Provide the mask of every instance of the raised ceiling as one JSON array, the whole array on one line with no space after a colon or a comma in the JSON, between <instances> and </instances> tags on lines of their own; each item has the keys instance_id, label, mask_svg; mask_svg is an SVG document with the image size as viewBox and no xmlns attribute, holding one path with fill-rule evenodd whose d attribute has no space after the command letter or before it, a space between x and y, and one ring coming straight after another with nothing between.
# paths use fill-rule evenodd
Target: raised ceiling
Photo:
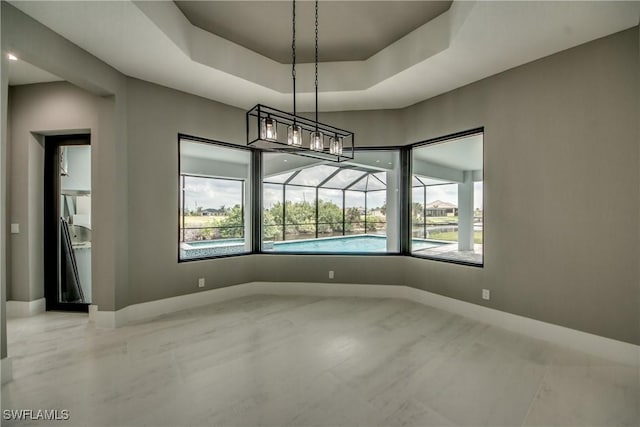
<instances>
[{"instance_id":1,"label":"raised ceiling","mask_svg":"<svg viewBox=\"0 0 640 427\"><path fill-rule=\"evenodd\" d=\"M534 60L639 25L640 1L532 2L454 1L449 9L364 60L323 62L320 67L320 111L328 111L402 108ZM260 103L286 110L291 110L291 66L280 63L192 24L172 1L50 1L38 2L9 0L11 4L126 75L246 109ZM313 64L301 64L298 69L298 111L312 111L314 107L313 82ZM357 15L348 17L350 23L359 20ZM344 2L328 2L333 8ZM241 19L229 18L241 26Z\"/></svg>"},{"instance_id":2,"label":"raised ceiling","mask_svg":"<svg viewBox=\"0 0 640 427\"><path fill-rule=\"evenodd\" d=\"M451 1L321 1L318 8L319 22L319 62L364 60L451 8ZM291 63L292 1L175 1L176 5L193 25L283 64ZM314 1L298 1L296 7L296 58L298 62L314 62Z\"/></svg>"},{"instance_id":3,"label":"raised ceiling","mask_svg":"<svg viewBox=\"0 0 640 427\"><path fill-rule=\"evenodd\" d=\"M19 58L16 61L11 60L7 61L8 73L8 84L11 86L23 85L37 83L51 82L64 80L59 77L37 67Z\"/></svg>"}]
</instances>

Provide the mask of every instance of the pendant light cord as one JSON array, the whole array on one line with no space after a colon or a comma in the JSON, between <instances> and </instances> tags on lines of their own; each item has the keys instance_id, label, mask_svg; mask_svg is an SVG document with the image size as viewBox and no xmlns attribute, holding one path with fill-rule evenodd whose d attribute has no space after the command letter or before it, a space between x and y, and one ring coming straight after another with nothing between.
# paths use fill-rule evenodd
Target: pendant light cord
<instances>
[{"instance_id":1,"label":"pendant light cord","mask_svg":"<svg viewBox=\"0 0 640 427\"><path fill-rule=\"evenodd\" d=\"M292 69L293 91L293 115L296 116L296 2L297 1L293 0L292 13Z\"/></svg>"},{"instance_id":2,"label":"pendant light cord","mask_svg":"<svg viewBox=\"0 0 640 427\"><path fill-rule=\"evenodd\" d=\"M318 129L318 0L316 0L315 3L315 109L316 133Z\"/></svg>"}]
</instances>

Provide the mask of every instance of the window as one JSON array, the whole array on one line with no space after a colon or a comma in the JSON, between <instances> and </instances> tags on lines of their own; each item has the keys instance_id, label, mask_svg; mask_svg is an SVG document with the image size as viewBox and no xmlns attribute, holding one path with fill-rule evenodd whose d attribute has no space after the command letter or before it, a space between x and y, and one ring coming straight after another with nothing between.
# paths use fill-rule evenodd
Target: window
<instances>
[{"instance_id":1,"label":"window","mask_svg":"<svg viewBox=\"0 0 640 427\"><path fill-rule=\"evenodd\" d=\"M483 133L474 133L463 136L420 145L412 148L411 229L411 251L413 255L479 265L483 262Z\"/></svg>"},{"instance_id":2,"label":"window","mask_svg":"<svg viewBox=\"0 0 640 427\"><path fill-rule=\"evenodd\" d=\"M408 245L413 256L477 265L483 265L483 137L481 130L417 144L411 148L410 203L400 206L401 190L400 151L391 149L356 149L353 160L337 163L286 153L262 152L262 178L253 177L252 149L182 136L179 145L179 261L252 253L253 220L261 220L260 250L267 253L362 254L400 253L400 218L410 218L411 237ZM261 179L262 207L252 207L252 181ZM261 209L257 216L252 209Z\"/></svg>"},{"instance_id":3,"label":"window","mask_svg":"<svg viewBox=\"0 0 640 427\"><path fill-rule=\"evenodd\" d=\"M262 250L266 252L317 253L397 253L399 249L398 201L399 169L399 152L394 150L357 150L353 161L338 164L282 153L263 153L263 233Z\"/></svg>"},{"instance_id":4,"label":"window","mask_svg":"<svg viewBox=\"0 0 640 427\"><path fill-rule=\"evenodd\" d=\"M179 257L180 261L215 257L250 252L250 203L249 186L251 169L250 164L251 158L250 151L238 148L232 148L214 143L197 141L182 137L180 141L180 174L179 178L180 188L179 211Z\"/></svg>"}]
</instances>

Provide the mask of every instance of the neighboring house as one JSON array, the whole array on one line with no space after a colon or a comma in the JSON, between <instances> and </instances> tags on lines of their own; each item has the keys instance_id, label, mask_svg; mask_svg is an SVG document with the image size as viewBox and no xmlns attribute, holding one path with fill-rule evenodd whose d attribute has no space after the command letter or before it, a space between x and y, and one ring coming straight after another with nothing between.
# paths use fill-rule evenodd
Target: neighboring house
<instances>
[{"instance_id":1,"label":"neighboring house","mask_svg":"<svg viewBox=\"0 0 640 427\"><path fill-rule=\"evenodd\" d=\"M427 204L425 208L427 217L435 217L454 216L458 216L458 210L457 206L451 203L450 203L437 200Z\"/></svg>"},{"instance_id":2,"label":"neighboring house","mask_svg":"<svg viewBox=\"0 0 640 427\"><path fill-rule=\"evenodd\" d=\"M207 208L202 211L202 216L224 216L226 212L224 208L217 209L213 208Z\"/></svg>"},{"instance_id":3,"label":"neighboring house","mask_svg":"<svg viewBox=\"0 0 640 427\"><path fill-rule=\"evenodd\" d=\"M369 213L369 216L374 217L381 218L385 218L386 215L383 212L382 208L374 208L376 209L372 209Z\"/></svg>"}]
</instances>

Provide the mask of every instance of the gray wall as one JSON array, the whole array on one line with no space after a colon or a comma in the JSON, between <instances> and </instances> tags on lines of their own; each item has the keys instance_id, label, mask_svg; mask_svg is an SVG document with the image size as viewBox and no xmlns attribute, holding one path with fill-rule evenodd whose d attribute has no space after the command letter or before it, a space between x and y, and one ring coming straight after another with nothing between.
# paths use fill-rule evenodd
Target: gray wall
<instances>
[{"instance_id":1,"label":"gray wall","mask_svg":"<svg viewBox=\"0 0 640 427\"><path fill-rule=\"evenodd\" d=\"M118 308L131 304L195 292L199 291L196 280L200 277L206 278L207 289L253 281L253 257L241 257L178 264L178 132L227 142L240 144L245 138L244 111L204 99L135 79L128 79L128 136L130 143L128 149L129 181L128 206L129 236L129 274L130 296Z\"/></svg>"},{"instance_id":2,"label":"gray wall","mask_svg":"<svg viewBox=\"0 0 640 427\"><path fill-rule=\"evenodd\" d=\"M41 246L40 199L41 185L41 149L34 134L63 133L89 129L92 134L92 180L94 184L92 202L94 226L92 232L94 241L92 245L94 300L102 309L111 310L128 298L127 190L126 77L5 2L2 2L2 37L5 51L12 51L22 60L55 74L82 89L78 90L67 84L23 86L11 92L11 118L18 127L13 129L8 149L12 158L10 175L8 175L9 197L16 198L11 204L12 213L5 221L26 224L19 235L7 238L11 257L10 269L13 280L7 284L11 289L11 298L17 300L33 300L42 295ZM2 88L6 91L6 80Z\"/></svg>"},{"instance_id":3,"label":"gray wall","mask_svg":"<svg viewBox=\"0 0 640 427\"><path fill-rule=\"evenodd\" d=\"M359 284L404 285L404 262L406 258L401 256L338 256L286 255L259 255L255 257L256 280L278 282L348 283ZM333 280L328 278L328 270L334 270L335 276Z\"/></svg>"},{"instance_id":4,"label":"gray wall","mask_svg":"<svg viewBox=\"0 0 640 427\"><path fill-rule=\"evenodd\" d=\"M61 82L41 85L30 85L11 87L9 91L9 106L11 126L9 164L8 171L11 181L9 196L9 221L20 224L20 233L9 235L10 294L12 300L23 301L30 301L44 297L43 248L43 234L44 134L57 133L76 133L89 131L94 135L97 131L97 104L101 99L69 84Z\"/></svg>"},{"instance_id":5,"label":"gray wall","mask_svg":"<svg viewBox=\"0 0 640 427\"><path fill-rule=\"evenodd\" d=\"M480 126L485 126L484 147L485 268L478 269L418 260L408 260L407 284L463 300L480 303L481 288L491 288L493 297L488 305L501 310L629 342L640 343L638 330L639 242L637 231L640 205L638 195L639 172L638 103L638 31L637 27L508 71L411 107L405 113L409 141L416 141Z\"/></svg>"},{"instance_id":6,"label":"gray wall","mask_svg":"<svg viewBox=\"0 0 640 427\"><path fill-rule=\"evenodd\" d=\"M356 131L358 146L400 145L484 125L485 129L485 268L477 268L404 257L285 256L259 255L177 264L178 132L244 145L244 111L215 102L123 76L3 3L3 19L9 10L12 19L1 27L20 56L42 68L57 74L92 94L75 95L95 100L91 123L73 125L93 129L94 122L99 142L92 147L94 247L94 296L101 310L119 309L130 304L197 292L197 277L206 277L208 289L256 280L328 282L327 269L336 270L336 282L406 284L481 305L480 288L492 288L490 307L630 342L640 343L638 311L638 220L640 207L638 133L638 27L497 75L403 110L324 113L320 119ZM32 89L44 96L62 84L13 89L12 102L22 104ZM11 284L13 297L33 298L38 293L23 282ZM592 237L586 230L604 220L616 225ZM45 130L34 117L29 119L28 131ZM16 144L32 144L21 129ZM20 176L10 175L10 186L19 188ZM50 53L61 50L61 59ZM78 90L65 84L68 93Z\"/></svg>"},{"instance_id":7,"label":"gray wall","mask_svg":"<svg viewBox=\"0 0 640 427\"><path fill-rule=\"evenodd\" d=\"M7 290L7 246L6 237L8 233L8 224L6 218L6 212L7 200L6 196L7 180L7 137L8 91L7 60L6 55L2 54L0 57L0 359L5 358L7 354L6 311L6 303L8 295ZM5 41L6 39L0 30L0 51L5 53ZM0 24L2 21L2 9L0 6Z\"/></svg>"},{"instance_id":8,"label":"gray wall","mask_svg":"<svg viewBox=\"0 0 640 427\"><path fill-rule=\"evenodd\" d=\"M328 282L328 267L332 266L337 275L335 280L352 283L401 284L401 257L359 257L322 257L320 262L316 256L250 256L177 264L178 251L177 240L178 212L176 208L178 202L177 133L183 133L241 145L246 141L244 111L222 104L135 79L129 79L128 92L128 140L136 142L129 145L129 270L130 298L127 305L199 291L196 279L205 277L208 289L256 280L270 280ZM336 113L322 115L336 126L343 126L358 133L360 144L374 146L395 145L391 137L401 132L401 111L374 111L370 112ZM368 123L376 123L372 129L367 129ZM150 164L154 167L139 167ZM352 267L355 260L358 268Z\"/></svg>"},{"instance_id":9,"label":"gray wall","mask_svg":"<svg viewBox=\"0 0 640 427\"><path fill-rule=\"evenodd\" d=\"M130 233L130 280L133 296L131 303L196 291L196 280L204 263L214 278L213 286L235 283L246 279L286 281L328 281L327 270L336 270L336 281L359 283L402 283L479 304L482 287L491 289L493 298L487 305L498 309L626 341L639 343L637 326L638 256L637 220L639 216L638 171L637 91L628 89L638 87L638 32L635 28L500 74L401 111L323 114L323 120L356 130L361 145L375 146L404 144L480 126L485 126L485 265L482 269L417 259L363 257L261 256L175 265L177 254L175 229L177 192L175 135L178 131L235 143L244 140L241 111L135 80L129 84L129 141L129 161L135 165L155 149L154 171L130 170L129 223L137 226ZM228 278L228 267L255 270ZM369 122L376 128L366 131Z\"/></svg>"}]
</instances>

